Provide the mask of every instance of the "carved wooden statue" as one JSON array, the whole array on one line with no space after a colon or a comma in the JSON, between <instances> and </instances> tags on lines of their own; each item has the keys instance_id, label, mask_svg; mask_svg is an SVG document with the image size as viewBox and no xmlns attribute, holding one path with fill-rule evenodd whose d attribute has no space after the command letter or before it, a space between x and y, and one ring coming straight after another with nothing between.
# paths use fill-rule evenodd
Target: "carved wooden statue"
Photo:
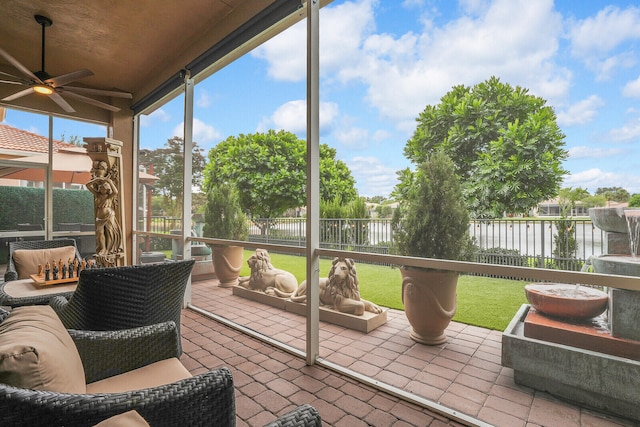
<instances>
[{"instance_id":1,"label":"carved wooden statue","mask_svg":"<svg viewBox=\"0 0 640 427\"><path fill-rule=\"evenodd\" d=\"M106 267L124 265L126 259L124 241L124 228L123 224L124 214L122 201L121 164L121 142L106 138L84 138L86 149L93 161L92 178L86 185L87 189L94 194L94 202L96 246L95 260L100 265Z\"/></svg>"}]
</instances>

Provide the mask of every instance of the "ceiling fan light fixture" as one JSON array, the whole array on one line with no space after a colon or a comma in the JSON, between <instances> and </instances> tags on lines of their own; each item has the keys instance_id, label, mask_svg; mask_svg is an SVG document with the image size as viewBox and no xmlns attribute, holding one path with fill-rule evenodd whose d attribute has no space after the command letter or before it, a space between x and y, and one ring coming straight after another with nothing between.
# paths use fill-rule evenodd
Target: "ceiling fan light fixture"
<instances>
[{"instance_id":1,"label":"ceiling fan light fixture","mask_svg":"<svg viewBox=\"0 0 640 427\"><path fill-rule=\"evenodd\" d=\"M33 90L37 93L45 95L50 95L54 92L53 88L50 87L46 85L33 85Z\"/></svg>"}]
</instances>

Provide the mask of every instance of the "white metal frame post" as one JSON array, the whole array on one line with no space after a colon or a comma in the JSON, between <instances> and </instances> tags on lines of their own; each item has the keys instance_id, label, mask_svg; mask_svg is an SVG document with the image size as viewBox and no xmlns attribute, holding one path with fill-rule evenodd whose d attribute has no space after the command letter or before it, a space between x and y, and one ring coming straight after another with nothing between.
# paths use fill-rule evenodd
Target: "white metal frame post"
<instances>
[{"instance_id":1,"label":"white metal frame post","mask_svg":"<svg viewBox=\"0 0 640 427\"><path fill-rule=\"evenodd\" d=\"M54 153L53 140L54 125L53 121L53 117L50 113L48 116L48 165L46 170L45 187L45 208L44 210L45 214L44 218L45 240L53 239L53 181L53 157Z\"/></svg>"},{"instance_id":2,"label":"white metal frame post","mask_svg":"<svg viewBox=\"0 0 640 427\"><path fill-rule=\"evenodd\" d=\"M319 0L307 0L307 188L306 254L307 264L306 275L307 279L306 336L306 361L308 365L315 364L319 354L319 257L316 249L319 248L319 207L320 199L319 178L319 83Z\"/></svg>"},{"instance_id":3,"label":"white metal frame post","mask_svg":"<svg viewBox=\"0 0 640 427\"><path fill-rule=\"evenodd\" d=\"M187 70L184 83L185 96L184 105L184 119L183 174L183 209L182 213L183 223L182 231L183 255L183 259L191 259L191 242L187 239L191 234L192 182L193 115L194 95L194 89L195 83L188 70ZM184 307L191 302L191 277L189 277L184 298Z\"/></svg>"},{"instance_id":4,"label":"white metal frame post","mask_svg":"<svg viewBox=\"0 0 640 427\"><path fill-rule=\"evenodd\" d=\"M133 146L132 153L133 159L132 164L133 168L132 177L132 187L134 190L131 195L132 217L132 231L138 231L138 212L139 202L138 197L140 189L139 172L140 126L140 115L138 114L133 116ZM138 257L139 239L135 233L132 233L132 252L131 257L133 266L141 261ZM145 223L146 221L146 208L150 209L152 207L146 205L146 196L143 199L143 215ZM147 230L146 226L143 226L143 230Z\"/></svg>"}]
</instances>

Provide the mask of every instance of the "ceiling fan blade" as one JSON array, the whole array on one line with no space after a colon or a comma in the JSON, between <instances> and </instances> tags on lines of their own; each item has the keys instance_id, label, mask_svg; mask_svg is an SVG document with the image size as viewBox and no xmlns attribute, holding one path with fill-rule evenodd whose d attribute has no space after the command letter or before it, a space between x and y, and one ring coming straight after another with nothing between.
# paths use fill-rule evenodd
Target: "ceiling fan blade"
<instances>
[{"instance_id":1,"label":"ceiling fan blade","mask_svg":"<svg viewBox=\"0 0 640 427\"><path fill-rule=\"evenodd\" d=\"M63 109L67 112L71 113L75 112L75 110L67 101L62 98L62 96L55 92L49 95L47 95Z\"/></svg>"},{"instance_id":2,"label":"ceiling fan blade","mask_svg":"<svg viewBox=\"0 0 640 427\"><path fill-rule=\"evenodd\" d=\"M17 81L4 80L0 80L0 83L12 84L19 85L23 85L24 83Z\"/></svg>"},{"instance_id":3,"label":"ceiling fan blade","mask_svg":"<svg viewBox=\"0 0 640 427\"><path fill-rule=\"evenodd\" d=\"M23 90L12 95L6 97L1 100L3 101L11 101L20 98L29 94L34 93L33 88L29 87L29 88Z\"/></svg>"},{"instance_id":4,"label":"ceiling fan blade","mask_svg":"<svg viewBox=\"0 0 640 427\"><path fill-rule=\"evenodd\" d=\"M63 88L65 92L73 92L89 94L93 95L102 96L118 97L123 98L132 99L132 94L127 92L105 90L88 88L68 86L66 86Z\"/></svg>"},{"instance_id":5,"label":"ceiling fan blade","mask_svg":"<svg viewBox=\"0 0 640 427\"><path fill-rule=\"evenodd\" d=\"M11 74L0 71L0 75L11 78L14 82L22 84L30 84L31 82L21 77L16 76Z\"/></svg>"},{"instance_id":6,"label":"ceiling fan blade","mask_svg":"<svg viewBox=\"0 0 640 427\"><path fill-rule=\"evenodd\" d=\"M63 86L74 81L87 77L95 75L93 72L87 69L83 69L79 70L69 73L65 74L45 80L46 83L51 83L54 87Z\"/></svg>"},{"instance_id":7,"label":"ceiling fan blade","mask_svg":"<svg viewBox=\"0 0 640 427\"><path fill-rule=\"evenodd\" d=\"M30 79L39 83L43 82L32 72L23 65L4 50L0 47L0 56L4 57L8 62Z\"/></svg>"},{"instance_id":8,"label":"ceiling fan blade","mask_svg":"<svg viewBox=\"0 0 640 427\"><path fill-rule=\"evenodd\" d=\"M98 101L94 99L90 98L71 92L65 92L65 96L67 96L92 105L115 112L120 111L120 108Z\"/></svg>"}]
</instances>

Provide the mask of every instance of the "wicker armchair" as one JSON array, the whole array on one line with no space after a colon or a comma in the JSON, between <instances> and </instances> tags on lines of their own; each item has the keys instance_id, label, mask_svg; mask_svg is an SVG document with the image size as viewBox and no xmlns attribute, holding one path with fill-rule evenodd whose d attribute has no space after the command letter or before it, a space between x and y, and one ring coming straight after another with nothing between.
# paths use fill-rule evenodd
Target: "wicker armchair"
<instances>
[{"instance_id":1,"label":"wicker armchair","mask_svg":"<svg viewBox=\"0 0 640 427\"><path fill-rule=\"evenodd\" d=\"M169 384L127 392L91 394L75 394L19 388L0 383L0 411L3 425L22 426L56 426L79 427L92 426L108 418L131 411L136 411L151 427L178 426L192 427L205 426L235 426L236 422L233 379L229 370L223 367ZM175 323L170 322L118 331L68 331L77 349L82 361L87 383L122 374L155 362L179 356L179 337ZM317 410L309 405L303 405L272 422L267 427L321 427L321 420ZM0 309L0 323L9 315L8 311Z\"/></svg>"},{"instance_id":2,"label":"wicker armchair","mask_svg":"<svg viewBox=\"0 0 640 427\"><path fill-rule=\"evenodd\" d=\"M89 269L81 272L77 288L69 300L61 296L51 299L50 304L57 313L67 329L86 330L117 330L149 325L171 320L177 325L179 330L181 310L185 291L195 260L181 261L143 265Z\"/></svg>"},{"instance_id":3,"label":"wicker armchair","mask_svg":"<svg viewBox=\"0 0 640 427\"><path fill-rule=\"evenodd\" d=\"M150 426L235 426L235 406L233 380L230 371L224 367L169 384L146 389L120 393L76 394L31 390L0 384L0 410L4 425L21 426L92 426L110 417L134 410L138 412ZM69 331L81 357L88 382L127 372L154 362L178 356L178 335L174 322L165 323L120 331Z\"/></svg>"},{"instance_id":4,"label":"wicker armchair","mask_svg":"<svg viewBox=\"0 0 640 427\"><path fill-rule=\"evenodd\" d=\"M321 427L322 423L321 418L317 410L312 406L308 404L301 405L292 411L282 416L265 426L266 427Z\"/></svg>"},{"instance_id":5,"label":"wicker armchair","mask_svg":"<svg viewBox=\"0 0 640 427\"><path fill-rule=\"evenodd\" d=\"M13 296L6 292L7 282L18 280L18 273L14 261L13 255L16 250L37 250L58 248L68 246L72 246L76 248L76 258L80 260L81 256L77 249L75 240L71 239L56 239L52 240L38 240L9 242L9 257L4 277L4 282L0 286L0 306L15 307L29 305L43 305L48 304L49 300L56 296L62 296L68 298L73 294L73 291L54 293L47 291L39 295L19 296Z\"/></svg>"}]
</instances>

